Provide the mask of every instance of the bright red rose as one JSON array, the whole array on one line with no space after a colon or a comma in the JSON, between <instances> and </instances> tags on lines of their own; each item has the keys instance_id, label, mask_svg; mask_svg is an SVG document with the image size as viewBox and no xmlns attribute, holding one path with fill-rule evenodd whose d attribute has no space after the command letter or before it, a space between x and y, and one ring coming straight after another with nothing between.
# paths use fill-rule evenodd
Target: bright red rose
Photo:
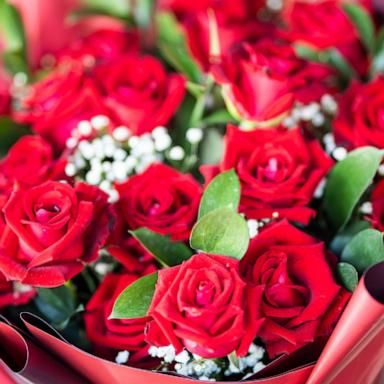
<instances>
[{"instance_id":1,"label":"bright red rose","mask_svg":"<svg viewBox=\"0 0 384 384\"><path fill-rule=\"evenodd\" d=\"M99 63L107 62L118 58L122 55L128 53L137 53L139 50L139 37L137 31L128 31L108 29L99 29L75 41L56 55L59 61L60 62L70 60L81 61L85 64L92 61Z\"/></svg>"},{"instance_id":2,"label":"bright red rose","mask_svg":"<svg viewBox=\"0 0 384 384\"><path fill-rule=\"evenodd\" d=\"M225 99L230 109L244 120L254 121L259 123L271 120L282 119L290 110L294 101L290 79L278 72L274 72L270 65L271 64L265 56L261 54L251 44L245 43L228 51L223 58L221 64L212 67L212 73L216 81L222 85L222 91Z\"/></svg>"},{"instance_id":3,"label":"bright red rose","mask_svg":"<svg viewBox=\"0 0 384 384\"><path fill-rule=\"evenodd\" d=\"M380 180L376 185L373 190L371 195L372 209L372 214L370 218L374 227L383 232L384 230L384 180Z\"/></svg>"},{"instance_id":4,"label":"bright red rose","mask_svg":"<svg viewBox=\"0 0 384 384\"><path fill-rule=\"evenodd\" d=\"M3 209L6 226L0 238L0 270L8 280L13 280L34 286L47 287L55 287L63 284L81 271L86 263L94 261L98 256L98 251L104 244L110 232L114 219L112 208L107 203L107 195L96 187L80 183L73 187L66 183L49 181L43 184L33 187L24 189L16 186L9 199Z\"/></svg>"},{"instance_id":5,"label":"bright red rose","mask_svg":"<svg viewBox=\"0 0 384 384\"><path fill-rule=\"evenodd\" d=\"M32 287L12 282L8 282L0 272L0 309L9 306L14 306L27 304L36 294L36 291Z\"/></svg>"},{"instance_id":6,"label":"bright red rose","mask_svg":"<svg viewBox=\"0 0 384 384\"><path fill-rule=\"evenodd\" d=\"M60 67L46 78L38 82L31 87L26 98L19 100L20 104L15 114L16 118L20 121L32 124L32 130L40 135L54 146L55 150L63 150L66 141L70 136L72 131L81 120L88 120L96 115L105 114L107 113L99 93L91 79L85 76L83 69L80 65L72 65L64 68Z\"/></svg>"},{"instance_id":7,"label":"bright red rose","mask_svg":"<svg viewBox=\"0 0 384 384\"><path fill-rule=\"evenodd\" d=\"M153 367L156 363L152 362L148 354L148 345L145 341L145 328L149 318L142 318L130 320L126 320L108 319L111 313L115 301L120 294L125 288L138 279L141 275L130 273L123 274L110 274L106 276L86 306L86 311L84 317L87 337L93 345L95 352L100 356L109 359L114 360L118 352L126 350L130 352L128 363L129 365L148 368Z\"/></svg>"},{"instance_id":8,"label":"bright red rose","mask_svg":"<svg viewBox=\"0 0 384 384\"><path fill-rule=\"evenodd\" d=\"M166 124L175 112L183 99L185 91L185 82L182 76L177 74L167 74L161 63L156 58L149 56L139 57L135 55L127 55L107 65L101 66L95 73L96 79L101 91L105 105L118 124L126 125L134 134L140 134L151 131L158 126Z\"/></svg>"},{"instance_id":9,"label":"bright red rose","mask_svg":"<svg viewBox=\"0 0 384 384\"><path fill-rule=\"evenodd\" d=\"M345 305L351 294L336 283L324 249L324 245L312 237L300 231L284 220L269 227L263 231L251 241L249 249L240 263L240 269L242 274L249 283L264 287L261 310L263 315L266 319L259 335L266 344L267 350L271 359L282 353L290 353L311 342L318 336L329 336Z\"/></svg>"},{"instance_id":10,"label":"bright red rose","mask_svg":"<svg viewBox=\"0 0 384 384\"><path fill-rule=\"evenodd\" d=\"M317 49L335 48L353 65L358 72L364 74L367 69L368 61L365 53L359 41L358 34L354 26L342 9L340 0L327 0L312 2L297 0L287 10L284 14L284 20L288 27L288 31L284 34L290 41L307 44Z\"/></svg>"},{"instance_id":11,"label":"bright red rose","mask_svg":"<svg viewBox=\"0 0 384 384\"><path fill-rule=\"evenodd\" d=\"M241 183L241 195L240 210L249 218L261 219L276 216L283 217L306 224L315 212L307 206L310 202L319 183L329 170L333 163L323 150L318 141L305 139L298 128L286 132L277 130L257 130L249 132L240 131L237 127L228 126L225 142L225 152L220 167L221 171L235 168Z\"/></svg>"},{"instance_id":12,"label":"bright red rose","mask_svg":"<svg viewBox=\"0 0 384 384\"><path fill-rule=\"evenodd\" d=\"M64 171L65 161L61 160L54 160L52 146L39 136L23 136L11 147L5 159L0 162L0 170L9 181L11 186L15 180L20 184L30 186L39 184L49 179L65 178Z\"/></svg>"},{"instance_id":13,"label":"bright red rose","mask_svg":"<svg viewBox=\"0 0 384 384\"><path fill-rule=\"evenodd\" d=\"M146 227L151 230L166 235L170 235L173 240L188 240L190 231L196 220L198 208L202 191L200 184L189 174L182 174L171 168L162 164L154 164L148 168L144 173L130 177L127 181L116 186L120 196L120 200L117 204L117 211L121 213L126 226L124 230L125 234L128 226L129 229L136 229L142 227Z\"/></svg>"},{"instance_id":14,"label":"bright red rose","mask_svg":"<svg viewBox=\"0 0 384 384\"><path fill-rule=\"evenodd\" d=\"M241 278L238 271L238 260L222 256L209 255L201 253L193 256L191 259L176 267L160 270L154 296L148 313L155 321L149 325L147 338L150 343L158 344L166 337L168 344L172 344L179 353L184 347L189 351L205 358L216 358L223 357L236 350L237 354L241 356L247 353L250 345L256 336L263 321L259 314L260 297L262 293L262 287L249 288Z\"/></svg>"},{"instance_id":15,"label":"bright red rose","mask_svg":"<svg viewBox=\"0 0 384 384\"><path fill-rule=\"evenodd\" d=\"M337 143L351 149L362 146L370 145L380 148L384 148L384 77L379 77L369 83L365 84L355 82L351 84L347 91L341 96L338 114L333 122L334 134Z\"/></svg>"}]
</instances>

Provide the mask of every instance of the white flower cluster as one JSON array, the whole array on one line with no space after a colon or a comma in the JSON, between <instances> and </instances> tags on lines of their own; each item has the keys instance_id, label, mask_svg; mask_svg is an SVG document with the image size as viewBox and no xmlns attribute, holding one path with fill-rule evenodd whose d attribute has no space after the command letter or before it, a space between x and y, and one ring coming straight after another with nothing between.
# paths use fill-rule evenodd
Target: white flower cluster
<instances>
[{"instance_id":1,"label":"white flower cluster","mask_svg":"<svg viewBox=\"0 0 384 384\"><path fill-rule=\"evenodd\" d=\"M237 366L227 358L219 359L206 359L194 354L192 354L184 350L180 353L176 354L174 347L171 345L160 347L151 346L148 352L150 356L162 359L162 371L169 371L169 366L173 364L174 369L178 374L206 381L216 381L216 377L243 374L245 378L259 371L265 366L262 362L265 352L263 348L252 343L247 356L238 359L238 364Z\"/></svg>"},{"instance_id":2,"label":"white flower cluster","mask_svg":"<svg viewBox=\"0 0 384 384\"><path fill-rule=\"evenodd\" d=\"M340 161L346 158L348 152L346 148L339 146L337 146L335 142L334 135L331 133L326 133L323 138L323 142L325 147L325 151L333 157L336 161Z\"/></svg>"},{"instance_id":3,"label":"white flower cluster","mask_svg":"<svg viewBox=\"0 0 384 384\"><path fill-rule=\"evenodd\" d=\"M306 105L298 104L292 109L291 113L288 117L283 120L283 125L288 128L293 128L297 126L301 121L305 122L309 122L316 127L320 127L324 125L326 121L328 116L333 117L337 112L338 106L334 98L330 94L326 94L321 97L320 102L312 102Z\"/></svg>"},{"instance_id":4,"label":"white flower cluster","mask_svg":"<svg viewBox=\"0 0 384 384\"><path fill-rule=\"evenodd\" d=\"M264 357L265 353L265 349L253 343L252 343L249 350L247 356L238 359L237 367L231 360L228 367L224 372L224 376L230 376L234 374L245 373L244 379L254 374L259 371L265 367L265 364L261 361Z\"/></svg>"},{"instance_id":5,"label":"white flower cluster","mask_svg":"<svg viewBox=\"0 0 384 384\"><path fill-rule=\"evenodd\" d=\"M114 187L114 182L121 182L131 175L142 173L151 163L164 161L165 151L169 151L168 157L172 157L172 151L176 153L177 158L184 157L178 153L182 147L171 147L172 141L165 127L157 127L150 133L146 133L140 136L132 135L128 128L123 126L115 128L110 135L108 131L110 122L106 116L95 116L89 121L81 121L67 141L67 147L71 151L65 171L67 176L79 178L92 185L97 185L110 196L110 202L118 201L118 194Z\"/></svg>"}]
</instances>

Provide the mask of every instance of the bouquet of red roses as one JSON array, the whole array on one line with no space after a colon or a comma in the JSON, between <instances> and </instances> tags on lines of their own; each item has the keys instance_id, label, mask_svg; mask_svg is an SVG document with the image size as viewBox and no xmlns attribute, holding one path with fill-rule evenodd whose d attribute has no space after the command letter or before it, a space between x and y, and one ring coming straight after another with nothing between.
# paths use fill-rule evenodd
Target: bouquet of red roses
<instances>
[{"instance_id":1,"label":"bouquet of red roses","mask_svg":"<svg viewBox=\"0 0 384 384\"><path fill-rule=\"evenodd\" d=\"M0 270L0 381L6 383L33 382L86 383L179 384L193 380L278 384L379 383L384 363L384 166L384 9L379 1L307 0L160 0L156 1L84 0L0 0Z\"/></svg>"}]
</instances>

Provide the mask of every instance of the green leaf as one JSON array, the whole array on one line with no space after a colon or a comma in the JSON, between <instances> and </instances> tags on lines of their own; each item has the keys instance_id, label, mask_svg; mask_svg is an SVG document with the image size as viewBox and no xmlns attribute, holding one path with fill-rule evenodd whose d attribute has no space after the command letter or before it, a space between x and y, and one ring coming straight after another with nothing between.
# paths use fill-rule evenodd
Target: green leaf
<instances>
[{"instance_id":1,"label":"green leaf","mask_svg":"<svg viewBox=\"0 0 384 384\"><path fill-rule=\"evenodd\" d=\"M208 213L220 208L226 207L237 213L241 194L240 187L240 183L237 175L235 171L232 169L218 175L210 182L205 190L200 203L198 217L200 219Z\"/></svg>"},{"instance_id":2,"label":"green leaf","mask_svg":"<svg viewBox=\"0 0 384 384\"><path fill-rule=\"evenodd\" d=\"M230 208L224 207L211 212L202 217L194 226L191 234L190 243L193 248L207 253L228 256L239 259L241 259L248 249L249 237L248 227L243 217L235 212Z\"/></svg>"},{"instance_id":3,"label":"green leaf","mask_svg":"<svg viewBox=\"0 0 384 384\"><path fill-rule=\"evenodd\" d=\"M205 125L205 126L221 124L236 123L237 121L232 116L226 109L222 109L214 112L210 115L204 118L200 121L198 125Z\"/></svg>"},{"instance_id":4,"label":"green leaf","mask_svg":"<svg viewBox=\"0 0 384 384\"><path fill-rule=\"evenodd\" d=\"M158 273L156 272L140 278L131 284L119 295L114 304L112 312L109 319L132 319L145 317L151 304L155 289L158 277Z\"/></svg>"},{"instance_id":5,"label":"green leaf","mask_svg":"<svg viewBox=\"0 0 384 384\"><path fill-rule=\"evenodd\" d=\"M375 264L384 260L384 254L383 235L381 232L374 229L367 229L358 233L345 247L341 255L341 260L352 264L360 274L363 274L366 269Z\"/></svg>"},{"instance_id":6,"label":"green leaf","mask_svg":"<svg viewBox=\"0 0 384 384\"><path fill-rule=\"evenodd\" d=\"M76 312L76 303L74 291L66 285L64 285L59 287L46 289L47 288L38 288L38 295L35 299L35 304L44 316L57 326L63 326L63 328L72 315Z\"/></svg>"},{"instance_id":7,"label":"green leaf","mask_svg":"<svg viewBox=\"0 0 384 384\"><path fill-rule=\"evenodd\" d=\"M336 164L331 172L326 186L324 198L324 206L327 217L330 223L335 230L339 230L343 228L350 218L355 207L361 197L371 183L382 160L382 155L381 151L373 147L362 147L349 153L345 159Z\"/></svg>"},{"instance_id":8,"label":"green leaf","mask_svg":"<svg viewBox=\"0 0 384 384\"><path fill-rule=\"evenodd\" d=\"M356 288L358 284L358 274L356 270L353 265L350 264L345 262L342 262L337 264L337 271L339 279L342 284L345 288L351 292L353 292Z\"/></svg>"},{"instance_id":9,"label":"green leaf","mask_svg":"<svg viewBox=\"0 0 384 384\"><path fill-rule=\"evenodd\" d=\"M173 266L178 265L187 260L194 254L184 243L171 241L168 236L163 236L146 228L140 228L130 232L147 250L149 252L164 266Z\"/></svg>"},{"instance_id":10,"label":"green leaf","mask_svg":"<svg viewBox=\"0 0 384 384\"><path fill-rule=\"evenodd\" d=\"M178 71L186 75L188 79L195 83L199 83L202 77L200 70L195 61L191 57L188 51L185 39L185 36L180 26L174 16L170 13L165 12L161 12L156 15L157 30L158 34L157 45L162 55L168 63Z\"/></svg>"},{"instance_id":11,"label":"green leaf","mask_svg":"<svg viewBox=\"0 0 384 384\"><path fill-rule=\"evenodd\" d=\"M375 29L373 21L370 15L364 8L357 4L344 4L342 7L344 11L348 17L355 26L359 34L360 39L366 48L368 52L373 52L375 47Z\"/></svg>"}]
</instances>

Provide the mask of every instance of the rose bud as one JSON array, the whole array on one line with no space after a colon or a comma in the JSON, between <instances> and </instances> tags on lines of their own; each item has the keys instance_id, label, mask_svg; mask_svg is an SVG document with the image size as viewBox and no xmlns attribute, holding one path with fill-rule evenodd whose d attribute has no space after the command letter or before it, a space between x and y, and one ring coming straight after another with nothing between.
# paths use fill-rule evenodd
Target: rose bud
<instances>
[{"instance_id":1,"label":"rose bud","mask_svg":"<svg viewBox=\"0 0 384 384\"><path fill-rule=\"evenodd\" d=\"M163 164L154 164L148 168L144 173L131 177L125 182L116 186L120 196L120 199L116 208L121 214L125 223L122 227L124 235L127 229L136 229L142 227L146 227L155 232L165 235L170 235L172 239L176 241L188 239L191 230L196 220L198 208L202 191L200 184L189 174L182 174L175 170Z\"/></svg>"},{"instance_id":2,"label":"rose bud","mask_svg":"<svg viewBox=\"0 0 384 384\"><path fill-rule=\"evenodd\" d=\"M151 131L158 126L165 125L176 111L184 96L185 90L185 82L182 76L178 74L167 74L160 62L154 57L148 56L126 55L107 65L102 66L95 71L96 80L103 97L103 101L116 122L126 126L135 134L140 134Z\"/></svg>"},{"instance_id":3,"label":"rose bud","mask_svg":"<svg viewBox=\"0 0 384 384\"><path fill-rule=\"evenodd\" d=\"M238 268L239 261L229 257L210 255L200 253L178 266L160 270L154 296L148 314L155 320L149 324L147 336L149 342L158 346L172 344L178 353L185 347L189 351L205 358L218 358L223 357L236 350L238 355L242 356L246 354L263 321L259 314L260 297L262 293L262 286L251 288L246 285L239 275Z\"/></svg>"},{"instance_id":4,"label":"rose bud","mask_svg":"<svg viewBox=\"0 0 384 384\"><path fill-rule=\"evenodd\" d=\"M324 244L294 227L284 220L268 227L252 240L246 254L240 263L240 270L245 279L256 286L260 285L264 287L261 310L266 319L262 327L260 336L265 343L270 359L282 353L290 353L311 342L318 336L329 336L345 305L351 295L336 283L324 249Z\"/></svg>"},{"instance_id":5,"label":"rose bud","mask_svg":"<svg viewBox=\"0 0 384 384\"><path fill-rule=\"evenodd\" d=\"M3 209L6 226L0 239L0 270L8 280L13 280L38 287L51 287L60 286L77 274L81 272L86 264L94 261L98 256L98 251L104 244L110 233L114 220L114 214L112 208L107 202L108 196L98 188L80 183L73 187L66 183L50 181L33 187L23 189L17 185Z\"/></svg>"},{"instance_id":6,"label":"rose bud","mask_svg":"<svg viewBox=\"0 0 384 384\"><path fill-rule=\"evenodd\" d=\"M384 122L383 118L384 100L384 77L380 76L369 83L365 84L354 82L340 98L339 107L339 112L333 123L335 139L338 144L345 146L349 149L353 149L362 146L375 146L379 148L384 148Z\"/></svg>"}]
</instances>

